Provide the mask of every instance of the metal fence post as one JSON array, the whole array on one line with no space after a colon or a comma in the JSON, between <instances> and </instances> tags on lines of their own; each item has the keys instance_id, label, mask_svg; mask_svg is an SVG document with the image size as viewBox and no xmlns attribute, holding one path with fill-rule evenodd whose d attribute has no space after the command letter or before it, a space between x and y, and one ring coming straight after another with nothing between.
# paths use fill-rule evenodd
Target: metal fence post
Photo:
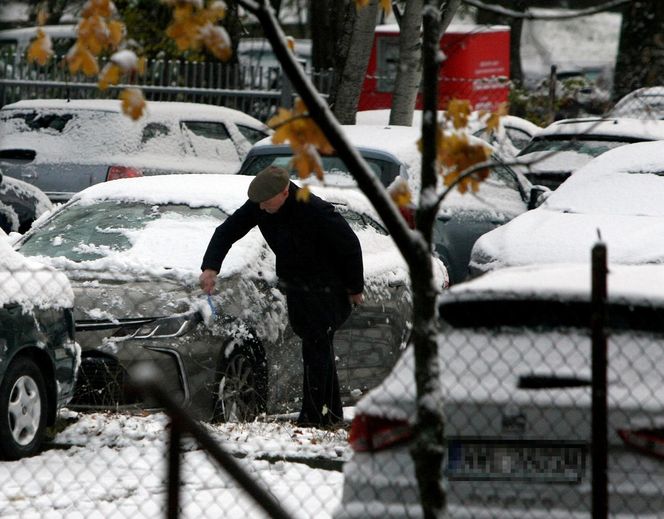
<instances>
[{"instance_id":1,"label":"metal fence post","mask_svg":"<svg viewBox=\"0 0 664 519\"><path fill-rule=\"evenodd\" d=\"M179 423L176 418L171 418L171 424L170 439L168 457L168 481L167 504L167 519L178 519L179 515L180 501L181 469L181 443L182 431Z\"/></svg>"},{"instance_id":2,"label":"metal fence post","mask_svg":"<svg viewBox=\"0 0 664 519\"><path fill-rule=\"evenodd\" d=\"M607 252L606 245L600 241L592 248L592 311L591 324L592 346L592 433L591 444L592 466L592 519L606 519L608 515L608 491L607 468L608 443L607 434L607 342L605 329L607 290Z\"/></svg>"}]
</instances>

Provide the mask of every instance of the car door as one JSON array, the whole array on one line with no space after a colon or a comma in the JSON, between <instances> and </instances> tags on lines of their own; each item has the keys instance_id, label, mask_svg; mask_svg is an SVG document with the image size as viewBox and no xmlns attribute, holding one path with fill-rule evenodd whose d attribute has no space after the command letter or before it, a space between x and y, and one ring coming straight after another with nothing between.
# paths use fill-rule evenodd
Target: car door
<instances>
[{"instance_id":1,"label":"car door","mask_svg":"<svg viewBox=\"0 0 664 519\"><path fill-rule=\"evenodd\" d=\"M410 294L405 277L401 279L396 278L390 281L369 277L365 274L364 303L354 308L349 318L335 336L335 350L342 397L346 400L356 400L364 393L379 383L385 377L396 361L405 345L408 332L407 322L410 317ZM361 231L360 235L370 233L377 234L389 239L387 232L380 224L366 215L343 209L341 212L357 233ZM369 240L362 243L365 262L370 261L382 252L372 248ZM388 254L399 254L394 247Z\"/></svg>"},{"instance_id":2,"label":"car door","mask_svg":"<svg viewBox=\"0 0 664 519\"><path fill-rule=\"evenodd\" d=\"M215 121L204 121L186 120L181 122L181 129L189 145L189 154L203 161L212 161L217 164L219 173L235 173L241 163L241 156L231 136L228 128L224 123Z\"/></svg>"}]
</instances>

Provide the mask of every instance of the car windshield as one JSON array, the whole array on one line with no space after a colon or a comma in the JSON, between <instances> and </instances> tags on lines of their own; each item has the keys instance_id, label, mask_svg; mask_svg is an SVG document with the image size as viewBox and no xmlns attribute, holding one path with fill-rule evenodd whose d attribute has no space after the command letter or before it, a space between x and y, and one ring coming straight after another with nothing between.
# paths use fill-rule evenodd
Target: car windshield
<instances>
[{"instance_id":1,"label":"car windshield","mask_svg":"<svg viewBox=\"0 0 664 519\"><path fill-rule=\"evenodd\" d=\"M177 258L185 257L188 248L197 249L206 245L213 229L228 216L220 209L213 207L192 208L186 205L153 205L136 202L101 201L93 204L75 203L58 212L46 224L27 236L19 251L28 256L62 257L75 262L90 261L130 251L137 257L150 258L152 263L173 266L190 266L177 264ZM168 235L171 240L162 240L163 235ZM195 262L200 263L199 252Z\"/></svg>"},{"instance_id":2,"label":"car windshield","mask_svg":"<svg viewBox=\"0 0 664 519\"><path fill-rule=\"evenodd\" d=\"M634 141L635 140L613 138L609 139L588 138L583 136L572 137L567 136L558 138L551 137L535 138L519 153L519 157L534 152L558 152L569 151L587 155L592 157L596 157L611 149L616 148Z\"/></svg>"},{"instance_id":3,"label":"car windshield","mask_svg":"<svg viewBox=\"0 0 664 519\"><path fill-rule=\"evenodd\" d=\"M292 165L292 155L288 154L266 154L252 157L243 167L240 173L244 175L256 175L262 170L271 165L283 167L289 170L292 178L298 178L297 172ZM326 176L326 182L330 184L339 185L354 185L356 184L347 167L343 161L338 157L334 156L322 156L322 166ZM399 170L398 164L384 160L364 156L365 160L384 185L389 185L398 174Z\"/></svg>"}]
</instances>

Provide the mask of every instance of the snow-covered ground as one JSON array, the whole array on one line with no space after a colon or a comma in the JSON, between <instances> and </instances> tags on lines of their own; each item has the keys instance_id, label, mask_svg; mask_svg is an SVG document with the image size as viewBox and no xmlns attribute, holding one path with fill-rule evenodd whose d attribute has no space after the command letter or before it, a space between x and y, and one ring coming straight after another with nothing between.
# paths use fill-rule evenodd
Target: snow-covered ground
<instances>
[{"instance_id":1,"label":"snow-covered ground","mask_svg":"<svg viewBox=\"0 0 664 519\"><path fill-rule=\"evenodd\" d=\"M167 504L167 453L169 437L169 418L163 413L130 416L110 413L84 414L63 410L59 424L66 425L40 455L18 461L0 463L0 515L4 518L146 518L165 517ZM231 452L253 477L267 489L294 518L329 518L341 499L342 473L334 469L350 456L345 429L330 431L297 427L283 420L241 424L205 425L226 451ZM226 517L268 517L192 439L184 439L183 446L181 505L183 518ZM347 416L352 414L351 408L344 410Z\"/></svg>"}]
</instances>

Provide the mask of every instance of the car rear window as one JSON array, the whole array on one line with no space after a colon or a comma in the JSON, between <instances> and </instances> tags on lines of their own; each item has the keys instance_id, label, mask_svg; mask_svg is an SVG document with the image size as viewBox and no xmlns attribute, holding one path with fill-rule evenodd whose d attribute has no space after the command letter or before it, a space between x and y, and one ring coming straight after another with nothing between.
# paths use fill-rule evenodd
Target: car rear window
<instances>
[{"instance_id":1,"label":"car rear window","mask_svg":"<svg viewBox=\"0 0 664 519\"><path fill-rule=\"evenodd\" d=\"M629 143L639 142L639 139L617 138L614 137L605 139L595 137L591 138L582 136L574 137L566 136L562 138L535 138L517 155L521 156L535 152L553 152L570 151L596 157L611 149L613 149Z\"/></svg>"}]
</instances>

